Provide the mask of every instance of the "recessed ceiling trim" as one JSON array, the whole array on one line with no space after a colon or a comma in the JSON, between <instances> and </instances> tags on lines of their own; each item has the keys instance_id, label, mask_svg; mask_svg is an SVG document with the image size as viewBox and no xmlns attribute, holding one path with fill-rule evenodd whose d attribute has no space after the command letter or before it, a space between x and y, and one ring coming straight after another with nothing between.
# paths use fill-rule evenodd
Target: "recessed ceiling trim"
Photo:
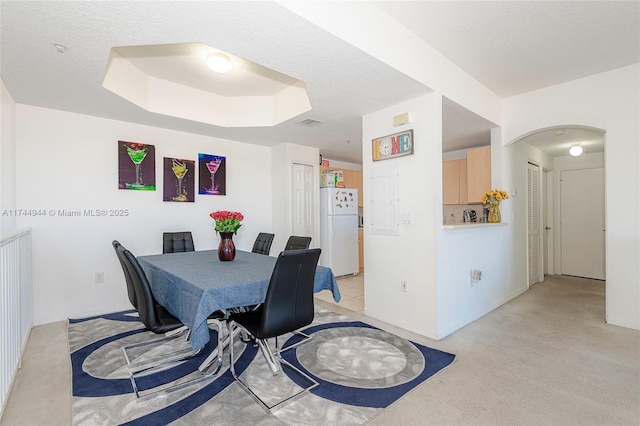
<instances>
[{"instance_id":1,"label":"recessed ceiling trim","mask_svg":"<svg viewBox=\"0 0 640 426\"><path fill-rule=\"evenodd\" d=\"M140 46L112 48L103 82L103 87L148 111L161 114L223 127L272 127L312 109L305 83L255 64L251 68L250 72L244 72L243 77L253 79L242 86L238 95L234 95L228 88L234 84L231 71L222 77L229 80L223 93L216 92L213 84L206 91L190 83L187 76L182 82L176 79L176 75L189 74L190 68L185 65L193 60L184 58L199 50L194 47L207 45L190 43L183 46L169 45ZM187 71L182 73L168 72L163 75L161 64L171 67L173 61L180 62L174 66ZM138 53L144 52L146 47L154 54L148 58L149 63L142 63L147 57ZM279 87L278 91L268 94L262 87ZM255 95L247 94L246 85L256 87ZM194 77L201 70L193 70ZM161 56L166 51L168 56Z\"/></svg>"}]
</instances>

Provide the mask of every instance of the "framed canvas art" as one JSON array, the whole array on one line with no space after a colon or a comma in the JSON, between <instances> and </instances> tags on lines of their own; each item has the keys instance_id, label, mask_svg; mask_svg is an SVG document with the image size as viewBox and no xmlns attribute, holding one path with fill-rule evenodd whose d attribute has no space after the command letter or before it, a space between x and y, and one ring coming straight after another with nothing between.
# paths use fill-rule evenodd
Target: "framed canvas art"
<instances>
[{"instance_id":1,"label":"framed canvas art","mask_svg":"<svg viewBox=\"0 0 640 426\"><path fill-rule=\"evenodd\" d=\"M175 158L170 158L164 157L163 166L164 185L163 196L163 201L178 202L194 202L195 198L194 189L195 161Z\"/></svg>"},{"instance_id":2,"label":"framed canvas art","mask_svg":"<svg viewBox=\"0 0 640 426\"><path fill-rule=\"evenodd\" d=\"M155 157L155 146L137 142L118 141L118 189L143 190L147 190L156 191Z\"/></svg>"},{"instance_id":3,"label":"framed canvas art","mask_svg":"<svg viewBox=\"0 0 640 426\"><path fill-rule=\"evenodd\" d=\"M208 154L198 153L198 176L199 188L198 193L204 195L226 195L226 157Z\"/></svg>"}]
</instances>

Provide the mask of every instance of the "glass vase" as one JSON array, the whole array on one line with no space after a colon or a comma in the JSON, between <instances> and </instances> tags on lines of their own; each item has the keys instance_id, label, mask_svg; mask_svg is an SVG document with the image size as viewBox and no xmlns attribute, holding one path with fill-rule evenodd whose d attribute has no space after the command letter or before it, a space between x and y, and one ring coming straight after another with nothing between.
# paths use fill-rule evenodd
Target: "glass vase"
<instances>
[{"instance_id":1,"label":"glass vase","mask_svg":"<svg viewBox=\"0 0 640 426\"><path fill-rule=\"evenodd\" d=\"M233 236L233 232L220 232L221 239L218 248L218 256L220 261L230 261L234 260L236 252L235 246L232 238Z\"/></svg>"},{"instance_id":2,"label":"glass vase","mask_svg":"<svg viewBox=\"0 0 640 426\"><path fill-rule=\"evenodd\" d=\"M489 202L489 207L488 222L491 223L500 223L501 221L500 203L498 202L491 202L490 204Z\"/></svg>"}]
</instances>

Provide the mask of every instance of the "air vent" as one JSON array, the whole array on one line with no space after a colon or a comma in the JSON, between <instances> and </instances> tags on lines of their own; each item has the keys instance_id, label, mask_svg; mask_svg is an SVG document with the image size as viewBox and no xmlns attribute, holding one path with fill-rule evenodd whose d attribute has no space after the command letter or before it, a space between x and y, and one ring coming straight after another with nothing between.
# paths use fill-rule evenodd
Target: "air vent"
<instances>
[{"instance_id":1,"label":"air vent","mask_svg":"<svg viewBox=\"0 0 640 426\"><path fill-rule=\"evenodd\" d=\"M323 122L316 120L308 118L309 119L305 119L297 123L306 126L312 126L316 125L323 124Z\"/></svg>"}]
</instances>

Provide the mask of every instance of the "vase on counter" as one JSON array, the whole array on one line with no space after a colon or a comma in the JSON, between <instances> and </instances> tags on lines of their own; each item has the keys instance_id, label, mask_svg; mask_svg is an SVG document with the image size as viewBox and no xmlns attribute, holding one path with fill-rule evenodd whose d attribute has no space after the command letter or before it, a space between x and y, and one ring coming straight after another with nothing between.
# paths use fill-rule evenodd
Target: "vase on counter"
<instances>
[{"instance_id":1,"label":"vase on counter","mask_svg":"<svg viewBox=\"0 0 640 426\"><path fill-rule=\"evenodd\" d=\"M500 223L501 221L500 202L490 202L489 205L488 222L491 223Z\"/></svg>"},{"instance_id":2,"label":"vase on counter","mask_svg":"<svg viewBox=\"0 0 640 426\"><path fill-rule=\"evenodd\" d=\"M230 261L234 260L236 252L235 246L232 238L233 236L233 232L220 232L221 239L218 248L218 256L220 261Z\"/></svg>"}]
</instances>

